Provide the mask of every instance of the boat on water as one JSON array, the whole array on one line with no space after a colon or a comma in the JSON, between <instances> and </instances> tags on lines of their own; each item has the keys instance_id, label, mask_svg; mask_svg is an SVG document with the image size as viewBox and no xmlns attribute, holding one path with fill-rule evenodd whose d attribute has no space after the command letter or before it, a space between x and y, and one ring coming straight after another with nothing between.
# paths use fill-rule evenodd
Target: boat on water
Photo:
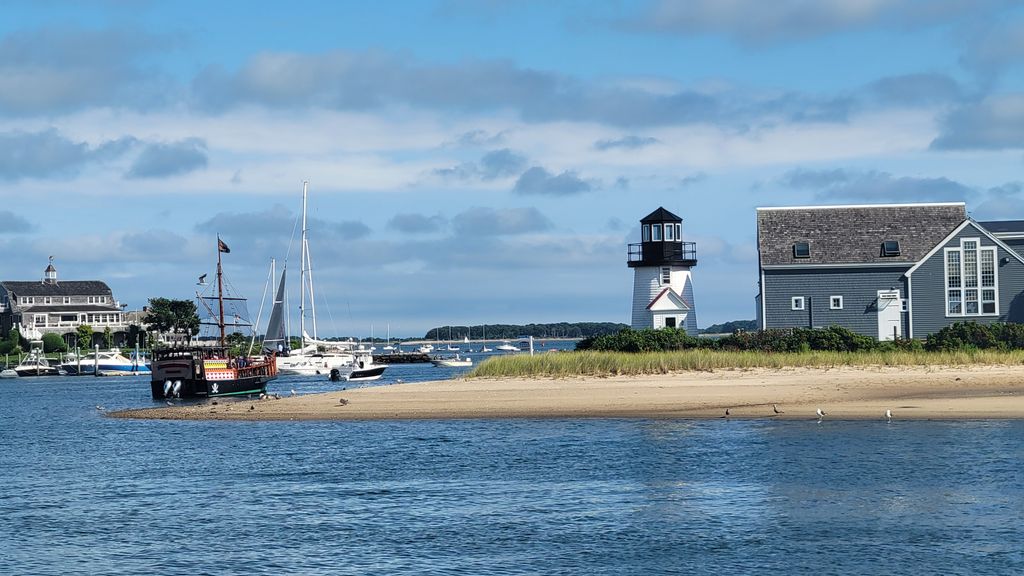
<instances>
[{"instance_id":1,"label":"boat on water","mask_svg":"<svg viewBox=\"0 0 1024 576\"><path fill-rule=\"evenodd\" d=\"M374 363L371 351L362 348L354 351L353 361L345 365L333 368L329 373L331 381L337 381L341 380L350 381L370 381L379 379L385 371L388 366Z\"/></svg>"},{"instance_id":2,"label":"boat on water","mask_svg":"<svg viewBox=\"0 0 1024 576\"><path fill-rule=\"evenodd\" d=\"M434 346L430 344L425 344L417 347L417 352L424 354L429 354L434 351Z\"/></svg>"},{"instance_id":3,"label":"boat on water","mask_svg":"<svg viewBox=\"0 0 1024 576\"><path fill-rule=\"evenodd\" d=\"M238 302L245 299L225 296L222 262L221 254L230 252L227 244L217 237L216 297L205 297L197 294L198 299L214 321L203 323L219 327L219 338L216 344L209 346L193 346L156 348L152 353L151 368L151 391L153 398L187 398L253 395L265 392L267 384L277 377L277 369L274 357L266 354L255 356L242 355L232 356L226 341L226 327L252 326L238 320L226 323L224 309L225 301ZM207 303L209 299L216 303L216 310ZM275 308L284 304L275 302Z\"/></svg>"},{"instance_id":4,"label":"boat on water","mask_svg":"<svg viewBox=\"0 0 1024 576\"><path fill-rule=\"evenodd\" d=\"M62 373L58 366L52 364L44 357L40 354L30 354L12 369L16 376L21 377L46 376L54 376Z\"/></svg>"},{"instance_id":5,"label":"boat on water","mask_svg":"<svg viewBox=\"0 0 1024 576\"><path fill-rule=\"evenodd\" d=\"M516 352L520 351L519 347L512 344L507 340L503 340L501 345L496 346L496 350L507 352Z\"/></svg>"},{"instance_id":6,"label":"boat on water","mask_svg":"<svg viewBox=\"0 0 1024 576\"><path fill-rule=\"evenodd\" d=\"M76 357L73 353L60 364L60 368L70 375L93 375L97 373L104 375L149 375L152 369L144 359L129 358L122 355L119 350L114 349L107 351L93 352Z\"/></svg>"},{"instance_id":7,"label":"boat on water","mask_svg":"<svg viewBox=\"0 0 1024 576\"><path fill-rule=\"evenodd\" d=\"M430 360L433 365L437 367L469 367L473 365L472 357L461 357L458 353L457 355L446 357L438 356Z\"/></svg>"}]
</instances>

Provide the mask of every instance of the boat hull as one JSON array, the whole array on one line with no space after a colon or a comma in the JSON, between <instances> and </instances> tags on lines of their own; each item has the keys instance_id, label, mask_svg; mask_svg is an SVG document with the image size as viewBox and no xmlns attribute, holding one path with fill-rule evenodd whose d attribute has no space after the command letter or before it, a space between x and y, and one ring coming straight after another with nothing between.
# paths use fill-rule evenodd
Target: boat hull
<instances>
[{"instance_id":1,"label":"boat hull","mask_svg":"<svg viewBox=\"0 0 1024 576\"><path fill-rule=\"evenodd\" d=\"M373 366L368 368L359 368L354 370L346 376L345 380L352 381L367 381L379 379L382 375L387 367L388 366Z\"/></svg>"},{"instance_id":2,"label":"boat hull","mask_svg":"<svg viewBox=\"0 0 1024 576\"><path fill-rule=\"evenodd\" d=\"M55 367L42 367L16 368L14 370L18 377L50 376L55 376L60 374L59 370Z\"/></svg>"},{"instance_id":3,"label":"boat hull","mask_svg":"<svg viewBox=\"0 0 1024 576\"><path fill-rule=\"evenodd\" d=\"M152 369L151 392L154 399L171 397L190 398L206 398L232 396L254 395L264 393L268 383L276 378L277 371L272 357L265 362L245 362L233 367L234 362L223 358L204 358L202 351L163 352L162 357L155 357L151 365Z\"/></svg>"}]
</instances>

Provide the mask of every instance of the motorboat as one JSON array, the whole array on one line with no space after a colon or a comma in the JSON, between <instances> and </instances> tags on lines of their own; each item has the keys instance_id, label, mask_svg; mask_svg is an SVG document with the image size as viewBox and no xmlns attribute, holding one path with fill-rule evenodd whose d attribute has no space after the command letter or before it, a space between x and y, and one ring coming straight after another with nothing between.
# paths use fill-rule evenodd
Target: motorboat
<instances>
[{"instance_id":1,"label":"motorboat","mask_svg":"<svg viewBox=\"0 0 1024 576\"><path fill-rule=\"evenodd\" d=\"M496 347L497 350L507 352L517 352L521 350L518 347L512 344L507 340L506 340Z\"/></svg>"},{"instance_id":2,"label":"motorboat","mask_svg":"<svg viewBox=\"0 0 1024 576\"><path fill-rule=\"evenodd\" d=\"M431 363L435 366L440 367L469 367L473 365L472 359L469 357L461 357L458 353L454 356L450 357L436 357L431 359Z\"/></svg>"},{"instance_id":3,"label":"motorboat","mask_svg":"<svg viewBox=\"0 0 1024 576\"><path fill-rule=\"evenodd\" d=\"M434 349L433 345L429 344L425 344L417 347L417 352L424 354L430 354Z\"/></svg>"},{"instance_id":4,"label":"motorboat","mask_svg":"<svg viewBox=\"0 0 1024 576\"><path fill-rule=\"evenodd\" d=\"M124 357L119 350L113 349L108 351L93 352L77 357L72 353L60 366L68 375L100 374L105 375L131 375L140 374L149 375L152 371L144 359Z\"/></svg>"},{"instance_id":5,"label":"motorboat","mask_svg":"<svg viewBox=\"0 0 1024 576\"><path fill-rule=\"evenodd\" d=\"M334 381L344 380L349 381L372 381L380 378L388 366L374 363L372 355L366 350L359 350L357 354L351 356L352 360L349 364L333 368L329 371L330 379Z\"/></svg>"},{"instance_id":6,"label":"motorboat","mask_svg":"<svg viewBox=\"0 0 1024 576\"><path fill-rule=\"evenodd\" d=\"M59 367L51 364L46 358L41 355L35 354L30 354L17 365L13 369L18 377L43 376L53 376L62 374Z\"/></svg>"}]
</instances>

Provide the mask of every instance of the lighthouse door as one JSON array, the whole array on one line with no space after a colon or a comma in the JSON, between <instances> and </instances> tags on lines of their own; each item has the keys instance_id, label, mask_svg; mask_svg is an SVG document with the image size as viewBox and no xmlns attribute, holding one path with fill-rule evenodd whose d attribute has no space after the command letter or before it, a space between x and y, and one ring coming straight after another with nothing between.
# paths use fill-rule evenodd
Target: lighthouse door
<instances>
[{"instance_id":1,"label":"lighthouse door","mask_svg":"<svg viewBox=\"0 0 1024 576\"><path fill-rule=\"evenodd\" d=\"M893 340L901 337L901 311L902 305L899 292L898 290L882 290L877 293L878 324L879 336L879 341Z\"/></svg>"}]
</instances>

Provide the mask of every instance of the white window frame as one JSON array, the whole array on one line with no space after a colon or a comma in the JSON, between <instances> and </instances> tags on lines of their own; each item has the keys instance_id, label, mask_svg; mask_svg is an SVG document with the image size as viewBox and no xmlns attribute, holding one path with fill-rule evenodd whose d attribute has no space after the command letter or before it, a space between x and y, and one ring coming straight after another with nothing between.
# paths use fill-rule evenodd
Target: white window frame
<instances>
[{"instance_id":1,"label":"white window frame","mask_svg":"<svg viewBox=\"0 0 1024 576\"><path fill-rule=\"evenodd\" d=\"M969 238L961 238L958 246L943 248L943 287L946 317L972 317L999 316L1000 312L999 302L998 251L997 246L985 246L977 236ZM964 244L974 242L976 253L973 277L969 279L966 273ZM992 271L992 286L984 286L982 280L982 262L984 253L991 253ZM949 253L958 254L957 263L960 280L958 287L949 287L950 272ZM973 296L970 302L976 305L976 311L968 312L968 296ZM991 290L994 294L994 300L984 298L984 292ZM993 312L984 312L986 302L995 306ZM950 312L951 303L958 304L959 311Z\"/></svg>"},{"instance_id":2,"label":"white window frame","mask_svg":"<svg viewBox=\"0 0 1024 576\"><path fill-rule=\"evenodd\" d=\"M661 286L670 285L671 281L671 267L667 266L662 266L660 269L659 280Z\"/></svg>"},{"instance_id":3,"label":"white window frame","mask_svg":"<svg viewBox=\"0 0 1024 576\"><path fill-rule=\"evenodd\" d=\"M829 301L831 310L842 310L844 307L844 301L842 295L831 295Z\"/></svg>"},{"instance_id":4,"label":"white window frame","mask_svg":"<svg viewBox=\"0 0 1024 576\"><path fill-rule=\"evenodd\" d=\"M801 311L805 310L805 296L795 296L791 298L791 310L796 311Z\"/></svg>"},{"instance_id":5,"label":"white window frame","mask_svg":"<svg viewBox=\"0 0 1024 576\"><path fill-rule=\"evenodd\" d=\"M673 224L666 224L664 227L664 233L665 241L675 241L674 228Z\"/></svg>"},{"instance_id":6,"label":"white window frame","mask_svg":"<svg viewBox=\"0 0 1024 576\"><path fill-rule=\"evenodd\" d=\"M69 296L64 296L63 299L63 304L70 304L71 302L71 297Z\"/></svg>"},{"instance_id":7,"label":"white window frame","mask_svg":"<svg viewBox=\"0 0 1024 576\"><path fill-rule=\"evenodd\" d=\"M656 242L663 241L662 230L662 224L652 224L652 234L651 239Z\"/></svg>"},{"instance_id":8,"label":"white window frame","mask_svg":"<svg viewBox=\"0 0 1024 576\"><path fill-rule=\"evenodd\" d=\"M642 224L642 242L647 242L651 241L650 228L650 224Z\"/></svg>"}]
</instances>

